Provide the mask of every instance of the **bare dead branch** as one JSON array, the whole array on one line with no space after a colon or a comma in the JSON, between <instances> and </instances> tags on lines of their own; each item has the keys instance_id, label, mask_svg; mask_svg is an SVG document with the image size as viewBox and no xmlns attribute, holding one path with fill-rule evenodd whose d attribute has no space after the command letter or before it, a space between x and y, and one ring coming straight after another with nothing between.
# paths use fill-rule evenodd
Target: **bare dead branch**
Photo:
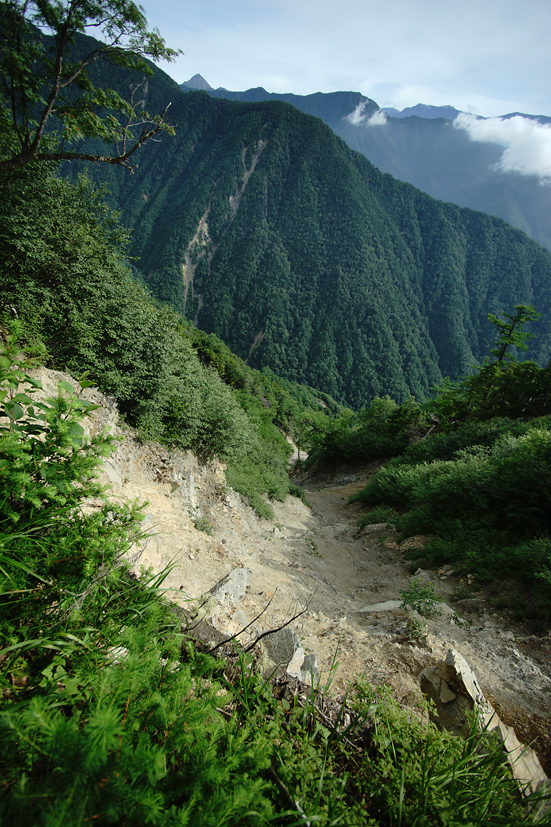
<instances>
[{"instance_id":1,"label":"bare dead branch","mask_svg":"<svg viewBox=\"0 0 551 827\"><path fill-rule=\"evenodd\" d=\"M248 624L239 631L221 642L214 647L209 650L209 654L215 651L222 646L230 642L235 639L249 628L266 612L274 598L277 592L277 588L267 604L261 612Z\"/></svg>"},{"instance_id":2,"label":"bare dead branch","mask_svg":"<svg viewBox=\"0 0 551 827\"><path fill-rule=\"evenodd\" d=\"M287 621L279 627L266 631L259 635L244 651L246 653L253 649L263 638L271 634L273 634L285 628L289 625L295 620L307 612L309 607L309 601L307 605L301 612L294 615Z\"/></svg>"}]
</instances>

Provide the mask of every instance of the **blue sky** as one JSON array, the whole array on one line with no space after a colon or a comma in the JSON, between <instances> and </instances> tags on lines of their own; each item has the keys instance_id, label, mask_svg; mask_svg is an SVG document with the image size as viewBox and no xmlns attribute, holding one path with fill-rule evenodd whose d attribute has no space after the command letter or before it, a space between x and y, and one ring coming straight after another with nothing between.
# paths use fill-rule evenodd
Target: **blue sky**
<instances>
[{"instance_id":1,"label":"blue sky","mask_svg":"<svg viewBox=\"0 0 551 827\"><path fill-rule=\"evenodd\" d=\"M551 3L547 0L386 0L348 0L342 3L319 0L203 0L192 5L176 0L141 0L150 25L158 27L168 44L185 52L174 64L162 67L180 83L199 72L214 87L222 86L235 91L263 85L270 92L293 92L299 94L345 90L359 91L382 105L400 109L421 102L435 105L450 104L461 110L487 116L498 116L515 111L551 116L551 50L548 39L551 28Z\"/></svg>"}]
</instances>

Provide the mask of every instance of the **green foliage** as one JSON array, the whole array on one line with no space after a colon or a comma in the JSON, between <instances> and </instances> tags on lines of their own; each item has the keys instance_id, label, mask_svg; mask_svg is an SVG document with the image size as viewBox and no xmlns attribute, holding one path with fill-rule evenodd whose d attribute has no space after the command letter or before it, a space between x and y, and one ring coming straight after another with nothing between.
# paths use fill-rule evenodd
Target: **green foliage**
<instances>
[{"instance_id":1,"label":"green foliage","mask_svg":"<svg viewBox=\"0 0 551 827\"><path fill-rule=\"evenodd\" d=\"M278 455L273 453L270 449L269 444L258 444L255 449L238 464L228 463L226 471L226 479L229 485L241 493L259 516L268 519L273 518L273 510L266 498L266 494L271 499L283 501L289 491L289 482L285 468L278 462Z\"/></svg>"},{"instance_id":2,"label":"green foliage","mask_svg":"<svg viewBox=\"0 0 551 827\"><path fill-rule=\"evenodd\" d=\"M3 505L0 566L4 578L0 605L2 630L0 728L2 736L0 815L9 824L83 824L92 818L107 824L197 824L264 824L272 811L261 774L266 765L267 742L236 723L226 722L217 709L224 703L213 675L215 661L190 650L187 660L181 657L182 637L176 617L168 609L158 591L164 575L139 582L130 577L120 557L139 537L139 511L108 502L94 481L98 460L109 448L108 438L85 439L79 422L91 409L64 383L57 399L38 402L32 398L40 385L24 373L16 361L16 337L8 332L1 356L2 422L0 436L2 463L0 499ZM101 505L82 507L99 499Z\"/></svg>"},{"instance_id":3,"label":"green foliage","mask_svg":"<svg viewBox=\"0 0 551 827\"><path fill-rule=\"evenodd\" d=\"M0 819L10 824L187 824L196 827L314 823L322 825L468 824L513 825L538 822L535 814L526 812L498 752L474 735L463 744L437 732L360 685L356 717L348 727L325 725L315 715L314 697L278 702L244 655L236 671L195 650L183 637L179 619L161 595L164 572L135 579L124 564L124 555L141 539L141 510L109 502L94 479L98 460L110 448L107 437L86 441L80 420L90 412L78 389L66 382L55 399L37 400L38 387L21 368L15 329L5 329L0 361L0 593L0 733L2 737ZM308 390L280 386L268 375L253 374L212 340L197 347L177 314L153 302L123 264L118 224L85 182L66 186L46 167L28 166L2 178L2 313L19 315L27 341L45 339L51 364L82 372L117 397L127 418L146 436L228 460L228 469L258 509L270 509L262 491L277 499L288 491L285 469L289 449L281 430L315 446L321 443L328 422ZM279 289L280 277L300 268L306 243L310 245L301 288L314 290L320 249L339 236L327 201L314 206L329 222L313 244L288 211L289 250L284 249L275 233L248 239L266 273L264 296L251 289L253 267L241 286L265 312L281 304L286 324L266 315L260 329L245 303L233 331L250 347L266 328L275 365L280 363L292 322L310 329L309 354L314 376L326 377L339 393L355 377L353 352L342 337L348 373L339 385L334 328L329 323L328 306L353 288L348 265L335 267L321 306L299 293L300 320ZM359 416L344 412L340 438L357 429L368 455L383 446L404 446L425 423L418 405L379 400ZM546 485L547 442L545 427L496 441L489 451L474 449L459 458L465 466L485 456L500 469L509 486L521 463L534 468L539 486ZM229 178L220 177L221 202L213 198L209 224L218 234L224 274L230 278L236 261L224 238L229 233L226 207L244 160L251 165L255 142L244 143L239 129L224 131L218 131L233 142L237 160ZM372 384L380 386L364 350L368 341L391 376L399 342L409 343L407 326L398 324L396 336L365 318L365 337L356 336L360 370L368 367ZM546 539L524 533L525 502L513 515L522 542L516 546L519 561L531 554L538 560L535 580L548 589L550 569ZM286 187L297 193L306 211L315 202L315 175L298 175L306 160L296 155L297 174L273 178L282 208ZM206 162L195 143L204 126L200 114L180 163ZM331 200L354 180L334 169L328 188ZM230 309L233 294L215 289L204 304ZM277 224L279 207L263 185L261 208ZM312 122L308 153L327 158L316 126ZM300 371L306 354L303 337L297 335L293 370ZM290 149L281 131L269 134L279 157ZM374 279L381 271L371 245L365 245ZM450 498L435 474L433 487L445 504ZM162 263L181 280L181 259ZM63 15L69 8L63 4L39 7ZM397 396L407 397L407 382L396 381ZM392 228L398 258L408 257ZM198 215L186 212L186 232ZM478 474L484 485L496 468ZM197 289L207 274L196 269ZM396 260L388 268L400 282ZM536 520L544 520L540 503L536 502ZM410 496L402 480L401 497Z\"/></svg>"},{"instance_id":4,"label":"green foliage","mask_svg":"<svg viewBox=\"0 0 551 827\"><path fill-rule=\"evenodd\" d=\"M240 359L214 334L207 334L190 325L187 332L202 364L213 368L227 385L238 392L240 403L249 416L259 423L266 436L270 433L273 444L274 434L270 427L270 423L295 442L299 450L307 451L318 442L329 426L329 421L343 409L333 398L312 388L279 378L269 368L260 372L249 367ZM272 444L271 448L277 452L284 448L283 441L275 439L279 446Z\"/></svg>"},{"instance_id":5,"label":"green foliage","mask_svg":"<svg viewBox=\"0 0 551 827\"><path fill-rule=\"evenodd\" d=\"M433 563L450 562L460 569L477 573L482 578L507 575L526 581L530 586L534 605L543 616L548 614L550 591L546 573L549 569L548 539L551 535L551 527L548 503L551 496L551 424L548 417L519 425L504 420L485 423L480 427L468 424L451 433L428 438L421 454L415 445L377 474L357 498L372 506L391 506L403 513L394 522L404 535L423 533L433 537L424 552ZM486 442L478 441L482 435Z\"/></svg>"},{"instance_id":6,"label":"green foliage","mask_svg":"<svg viewBox=\"0 0 551 827\"><path fill-rule=\"evenodd\" d=\"M360 533L365 526L384 523L392 525L394 524L398 515L394 509L386 506L380 506L372 509L359 517L356 521L357 529ZM361 491L359 493L350 497L350 502L355 502L363 499Z\"/></svg>"},{"instance_id":7,"label":"green foliage","mask_svg":"<svg viewBox=\"0 0 551 827\"><path fill-rule=\"evenodd\" d=\"M317 460L326 463L335 464L345 462L356 464L389 458L401 454L409 443L428 430L428 417L412 397L399 405L389 397L375 398L367 408L363 408L355 414L346 411L327 425L326 430L315 443L310 462Z\"/></svg>"},{"instance_id":8,"label":"green foliage","mask_svg":"<svg viewBox=\"0 0 551 827\"><path fill-rule=\"evenodd\" d=\"M497 339L490 351L496 361L487 361L471 375L458 383L446 382L442 387L436 388L438 395L426 408L434 413L443 427L452 427L458 422L489 419L497 417L528 418L545 415L551 410L551 362L542 370L534 361L517 362L509 348L527 349L526 339L533 337L523 328L527 321L539 319L541 315L528 305L516 305L514 314L504 313L505 322L490 314L489 319L498 331Z\"/></svg>"},{"instance_id":9,"label":"green foliage","mask_svg":"<svg viewBox=\"0 0 551 827\"><path fill-rule=\"evenodd\" d=\"M2 212L6 219L0 242L7 272L2 300L4 308L14 305L25 322L28 335L43 338L49 351L51 364L77 373L87 370L104 392L114 395L129 422L139 428L146 438L157 439L180 448L192 448L207 456L216 454L223 458L239 453L255 437L238 403L212 370L202 369L173 310L156 307L145 290L131 276L121 259L121 242L125 239L115 219L83 178L75 187L51 175L47 170L24 170L7 177ZM39 179L42 184L42 206L32 197Z\"/></svg>"},{"instance_id":10,"label":"green foliage","mask_svg":"<svg viewBox=\"0 0 551 827\"><path fill-rule=\"evenodd\" d=\"M302 415L302 405L312 406L311 415L327 419L314 391L289 384L284 389L275 378L250 369L213 336L206 339L197 331L190 331L173 309L155 304L145 288L132 277L122 258L125 236L115 217L84 178L73 184L63 181L43 165L3 175L3 198L0 204L3 286L0 307L6 317L14 307L23 323L28 341L44 340L48 351L48 365L79 374L86 371L105 393L115 396L120 411L145 439L155 439L181 449L191 448L203 458L216 456L229 463L232 483L266 515L270 512L262 494L284 499L288 487L287 464L290 448L279 430L294 434L293 416Z\"/></svg>"},{"instance_id":11,"label":"green foliage","mask_svg":"<svg viewBox=\"0 0 551 827\"><path fill-rule=\"evenodd\" d=\"M358 709L370 708L374 726L370 748L354 761L356 774L360 776L359 784L369 785L370 796L364 799L370 825L386 825L399 826L436 825L480 827L484 825L501 825L505 827L538 821L538 816L525 810L506 770L499 744L477 733L475 723L465 740L456 738L420 721L411 711L396 704L384 688L375 688L360 680L356 688Z\"/></svg>"},{"instance_id":12,"label":"green foliage","mask_svg":"<svg viewBox=\"0 0 551 827\"><path fill-rule=\"evenodd\" d=\"M432 581L424 582L418 579L414 579L408 588L400 591L400 595L402 599L402 607L406 608L409 607L425 617L430 617L440 614L440 610L437 604L443 600L435 592L435 585Z\"/></svg>"},{"instance_id":13,"label":"green foliage","mask_svg":"<svg viewBox=\"0 0 551 827\"><path fill-rule=\"evenodd\" d=\"M12 131L17 148L0 161L0 170L16 169L34 161L65 160L90 160L130 166L128 160L135 150L160 131L174 131L165 120L166 111L153 117L144 111L144 95L136 81L129 98L110 88L95 86L90 77L90 66L101 61L150 75L152 71L145 58L172 60L178 53L168 48L157 31L149 31L143 10L131 0L95 3L78 0L67 2L4 0L0 6L0 104L5 108L1 118ZM68 150L65 145L93 136L108 144L116 144L110 154ZM103 42L93 41L81 55L75 48L75 38L86 30L96 29ZM48 133L52 118L59 133L55 140Z\"/></svg>"},{"instance_id":14,"label":"green foliage","mask_svg":"<svg viewBox=\"0 0 551 827\"><path fill-rule=\"evenodd\" d=\"M206 517L201 515L198 511L190 511L189 515L196 529L203 532L209 536L213 536L214 532L212 525Z\"/></svg>"},{"instance_id":15,"label":"green foliage","mask_svg":"<svg viewBox=\"0 0 551 827\"><path fill-rule=\"evenodd\" d=\"M539 368L533 361L504 363L486 363L472 376L459 383L446 383L441 387L436 389L438 396L426 406L435 416L443 427L453 427L456 423L472 420L482 420L497 417L526 418L548 414L551 409L551 369L549 365L545 368Z\"/></svg>"},{"instance_id":16,"label":"green foliage","mask_svg":"<svg viewBox=\"0 0 551 827\"><path fill-rule=\"evenodd\" d=\"M530 430L533 426L528 422L501 417L497 417L489 420L462 423L453 429L442 431L434 431L429 438L419 440L409 445L400 457L392 460L388 465L411 464L451 459L462 450L471 451L475 445L489 450L502 435L507 434L514 436L519 436ZM542 417L538 421L543 427L547 427L551 422L551 417Z\"/></svg>"},{"instance_id":17,"label":"green foliage","mask_svg":"<svg viewBox=\"0 0 551 827\"><path fill-rule=\"evenodd\" d=\"M61 612L81 606L86 596L81 583L101 566L108 566L130 547L139 512L133 505L121 506L104 503L102 490L96 481L98 460L110 452L112 438L101 435L87 441L80 421L95 407L79 397L79 391L90 383L82 380L76 391L67 383L61 383L57 398L37 400L35 396L41 388L40 384L25 373L18 361L17 330L2 330L4 340L0 346L0 416L5 417L0 424L0 568L3 578L4 608L9 617L20 608L22 594L28 600L37 624L55 600ZM79 509L86 500L91 501L88 510ZM55 579L63 579L63 588L59 590ZM11 594L19 595L14 602Z\"/></svg>"},{"instance_id":18,"label":"green foliage","mask_svg":"<svg viewBox=\"0 0 551 827\"><path fill-rule=\"evenodd\" d=\"M504 319L500 319L492 314L489 314L488 318L498 331L497 340L490 352L496 359L497 363L501 363L504 359L514 360L515 356L510 351L511 346L526 352L528 347L526 340L533 336L523 329L526 322L541 319L541 313L536 312L533 307L526 305L515 305L515 314L503 313Z\"/></svg>"}]
</instances>

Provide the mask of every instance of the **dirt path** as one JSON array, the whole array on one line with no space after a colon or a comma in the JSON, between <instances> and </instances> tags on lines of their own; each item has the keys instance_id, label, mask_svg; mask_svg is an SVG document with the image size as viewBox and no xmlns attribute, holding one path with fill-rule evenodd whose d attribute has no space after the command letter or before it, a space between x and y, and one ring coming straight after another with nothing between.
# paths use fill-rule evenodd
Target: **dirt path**
<instances>
[{"instance_id":1,"label":"dirt path","mask_svg":"<svg viewBox=\"0 0 551 827\"><path fill-rule=\"evenodd\" d=\"M402 702L413 704L419 695L418 674L427 666L443 659L451 646L459 650L474 669L485 692L507 724L514 724L517 734L526 744L537 738L537 749L547 771L551 775L551 639L533 637L495 612L490 602L479 599L466 608L464 625L455 623L452 610L428 622L428 638L421 643L406 636L407 614L399 607L400 591L409 586L413 577L392 534L384 526L357 536L354 523L359 507L347 505L349 495L365 485L365 477L352 475L306 483L311 509L293 497L275 505L275 521L260 520L238 495L226 488L223 466L215 463L202 467L190 452L170 452L158 445L138 443L130 430L118 428L116 404L92 388L85 395L99 405L86 426L90 435L106 428L123 438L114 456L105 461L104 474L114 499L147 501L144 524L150 539L134 551L134 565L159 571L168 565L173 566L165 583L168 597L184 606L196 604L225 576L242 577L243 593L238 599L225 599L207 607L215 626L232 635L254 620L243 639L282 625L300 611L305 611L292 625L306 653L315 653L323 687L331 680L332 691L340 692L359 674L374 683L388 683ZM449 604L452 591L467 584L445 572L424 572L421 577L434 579L437 590ZM47 395L55 394L58 380L73 381L65 375L43 370L39 373Z\"/></svg>"},{"instance_id":2,"label":"dirt path","mask_svg":"<svg viewBox=\"0 0 551 827\"><path fill-rule=\"evenodd\" d=\"M210 589L225 576L241 572L246 589L238 599L226 599L207 605L207 618L222 631L233 635L254 621L240 641L247 643L266 630L279 627L300 611L306 610L292 625L306 653L316 654L322 688L330 682L332 692L340 693L358 676L391 686L398 700L413 707L419 697L419 674L425 667L444 660L450 648L458 649L474 670L487 697L524 743L534 743L545 770L551 774L551 640L535 638L512 626L494 612L490 603L480 598L461 624L456 623L449 595L467 582L445 572L422 572L420 577L431 580L449 608L439 617L428 619L428 637L420 643L406 635L407 614L399 605L401 591L411 585L413 574L391 531L381 526L357 536L355 525L359 507L347 504L349 495L365 485L366 479L346 480L327 486L312 486L306 491L312 509L293 497L274 505L275 521L259 520L233 491L222 495L220 471L201 468L187 455L182 471L159 461L160 448L150 448L154 456L145 462L140 446L140 470L132 458L127 476L132 482L121 485L123 496L149 498L146 526L153 536L138 563L158 570L172 561L175 565L166 582L170 598L187 607L204 603ZM187 476L187 484L157 482L144 487L139 474L152 467L166 475ZM199 515L212 532L210 536L194 528L193 515Z\"/></svg>"}]
</instances>

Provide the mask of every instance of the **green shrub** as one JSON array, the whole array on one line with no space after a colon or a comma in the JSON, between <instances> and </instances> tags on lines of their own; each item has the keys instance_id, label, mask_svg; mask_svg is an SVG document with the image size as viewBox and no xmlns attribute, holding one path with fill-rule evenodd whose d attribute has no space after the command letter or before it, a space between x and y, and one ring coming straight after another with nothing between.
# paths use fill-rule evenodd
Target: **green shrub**
<instances>
[{"instance_id":1,"label":"green shrub","mask_svg":"<svg viewBox=\"0 0 551 827\"><path fill-rule=\"evenodd\" d=\"M481 437L480 429L471 425L464 426L454 434L434 436L437 446L431 450L429 445L421 452L414 446L375 475L369 485L357 495L357 499L377 508L394 507L402 512L394 521L403 537L421 533L432 536L422 552L425 559L434 563L453 563L457 568L476 573L480 579L508 575L527 581L543 614L549 614L543 595L551 596L544 572L548 566L546 541L551 534L551 430L548 417L515 428L501 420L497 428L482 430L492 437L487 444L470 441ZM415 463L419 454L450 457Z\"/></svg>"},{"instance_id":2,"label":"green shrub","mask_svg":"<svg viewBox=\"0 0 551 827\"><path fill-rule=\"evenodd\" d=\"M435 592L435 585L432 581L424 582L417 579L414 579L408 588L400 591L403 608L410 608L417 612L424 617L429 617L439 615L441 611L438 605L442 600Z\"/></svg>"},{"instance_id":3,"label":"green shrub","mask_svg":"<svg viewBox=\"0 0 551 827\"><path fill-rule=\"evenodd\" d=\"M400 405L387 396L383 398L375 398L370 405L354 414L346 411L329 424L325 432L316 444L312 460L317 459L322 462L332 464L345 462L356 464L392 457L402 453L408 444L425 431L426 417L421 407L411 397Z\"/></svg>"},{"instance_id":4,"label":"green shrub","mask_svg":"<svg viewBox=\"0 0 551 827\"><path fill-rule=\"evenodd\" d=\"M420 440L409 445L401 456L392 460L392 464L412 464L452 459L460 451L479 446L490 448L505 434L521 435L533 427L532 423L502 417L483 422L469 422L462 424L450 431L431 434L428 438ZM551 430L551 416L538 420L543 428L546 424Z\"/></svg>"},{"instance_id":5,"label":"green shrub","mask_svg":"<svg viewBox=\"0 0 551 827\"><path fill-rule=\"evenodd\" d=\"M386 523L390 525L394 525L398 516L397 512L392 508L385 506L379 506L360 516L356 521L356 526L359 532L360 531L367 526L375 524ZM358 495L354 495L350 498L350 502L358 501Z\"/></svg>"}]
</instances>

